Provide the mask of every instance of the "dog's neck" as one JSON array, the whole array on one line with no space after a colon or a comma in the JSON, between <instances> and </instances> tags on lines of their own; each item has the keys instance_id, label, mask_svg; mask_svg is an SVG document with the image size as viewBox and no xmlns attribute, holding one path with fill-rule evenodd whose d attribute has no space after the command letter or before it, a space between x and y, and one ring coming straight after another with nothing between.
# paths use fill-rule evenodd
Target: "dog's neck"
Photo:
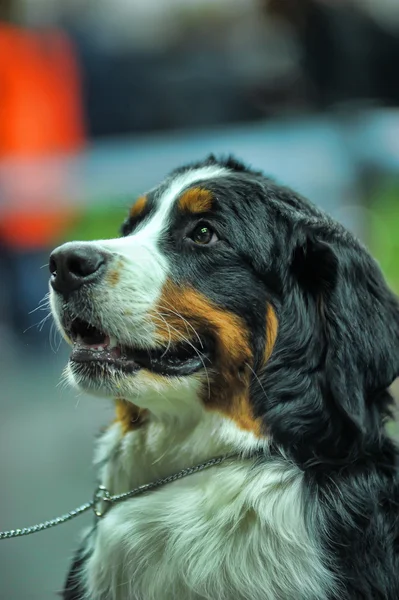
<instances>
[{"instance_id":1,"label":"dog's neck","mask_svg":"<svg viewBox=\"0 0 399 600\"><path fill-rule=\"evenodd\" d=\"M99 440L95 461L100 465L100 479L114 493L122 493L134 487L168 475L211 458L227 454L235 454L245 457L262 450L268 451L270 441L266 437L262 438L257 437L251 432L240 429L233 421L218 413L206 410L197 397L195 387L186 383L175 387L166 394L159 390L153 390L135 399L136 405L128 400L120 401L117 420L111 425ZM141 404L137 410L137 403Z\"/></svg>"}]
</instances>

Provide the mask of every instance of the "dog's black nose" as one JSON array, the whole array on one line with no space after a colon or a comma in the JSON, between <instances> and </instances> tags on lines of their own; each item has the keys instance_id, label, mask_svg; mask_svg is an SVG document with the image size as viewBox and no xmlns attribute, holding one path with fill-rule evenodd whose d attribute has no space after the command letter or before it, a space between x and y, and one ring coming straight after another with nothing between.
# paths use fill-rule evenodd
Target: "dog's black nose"
<instances>
[{"instance_id":1,"label":"dog's black nose","mask_svg":"<svg viewBox=\"0 0 399 600\"><path fill-rule=\"evenodd\" d=\"M104 272L107 259L107 254L91 245L82 245L71 243L67 243L55 249L50 256L49 265L51 276L50 282L54 290L61 293L65 296L87 283L92 283L98 280Z\"/></svg>"}]
</instances>

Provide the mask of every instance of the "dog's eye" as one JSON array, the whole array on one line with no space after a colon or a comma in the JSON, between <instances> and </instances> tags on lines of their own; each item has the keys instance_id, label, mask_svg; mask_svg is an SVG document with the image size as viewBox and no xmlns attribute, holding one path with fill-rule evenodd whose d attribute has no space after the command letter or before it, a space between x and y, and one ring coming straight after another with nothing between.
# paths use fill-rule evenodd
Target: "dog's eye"
<instances>
[{"instance_id":1,"label":"dog's eye","mask_svg":"<svg viewBox=\"0 0 399 600\"><path fill-rule=\"evenodd\" d=\"M217 235L209 225L203 223L196 226L195 228L187 237L191 240L196 244L201 245L207 245L215 243L218 239Z\"/></svg>"}]
</instances>

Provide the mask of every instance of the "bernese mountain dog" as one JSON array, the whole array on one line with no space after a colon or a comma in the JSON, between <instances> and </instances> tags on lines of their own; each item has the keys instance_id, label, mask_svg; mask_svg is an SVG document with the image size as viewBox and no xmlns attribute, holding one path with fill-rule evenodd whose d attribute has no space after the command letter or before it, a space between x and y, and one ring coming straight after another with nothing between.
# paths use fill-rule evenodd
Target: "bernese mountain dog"
<instances>
[{"instance_id":1,"label":"bernese mountain dog","mask_svg":"<svg viewBox=\"0 0 399 600\"><path fill-rule=\"evenodd\" d=\"M57 325L72 348L65 375L78 389L115 400L116 418L99 437L95 458L99 482L112 494L120 494L215 457L225 456L224 462L110 507L84 534L62 596L66 600L399 600L399 497L397 448L385 429L393 404L388 388L399 373L399 306L374 259L351 233L304 198L233 159L219 160L212 156L201 162L176 169L159 185L135 201L117 239L67 243L54 250L50 258L51 307Z\"/></svg>"}]
</instances>

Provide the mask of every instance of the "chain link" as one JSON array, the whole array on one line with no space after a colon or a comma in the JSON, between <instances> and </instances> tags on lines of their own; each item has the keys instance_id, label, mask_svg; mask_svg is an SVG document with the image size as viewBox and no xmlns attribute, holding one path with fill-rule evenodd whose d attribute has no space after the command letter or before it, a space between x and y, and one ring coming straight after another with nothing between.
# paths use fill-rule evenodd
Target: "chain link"
<instances>
[{"instance_id":1,"label":"chain link","mask_svg":"<svg viewBox=\"0 0 399 600\"><path fill-rule=\"evenodd\" d=\"M214 458L193 467L186 468L172 475L138 487L128 492L111 496L107 489L103 486L99 486L95 492L93 500L82 505L59 517L26 528L4 531L0 532L0 539L7 539L24 536L39 532L61 524L74 518L93 508L97 517L102 517L112 505L154 489L211 467L222 463L228 459L237 456L234 454ZM106 503L103 509L99 508L98 503L101 502Z\"/></svg>"},{"instance_id":2,"label":"chain link","mask_svg":"<svg viewBox=\"0 0 399 600\"><path fill-rule=\"evenodd\" d=\"M93 507L94 501L86 503L75 509L61 516L48 521L41 522L42 523L20 529L11 530L0 532L0 540L23 536L35 533L50 528L68 521L85 512Z\"/></svg>"}]
</instances>

